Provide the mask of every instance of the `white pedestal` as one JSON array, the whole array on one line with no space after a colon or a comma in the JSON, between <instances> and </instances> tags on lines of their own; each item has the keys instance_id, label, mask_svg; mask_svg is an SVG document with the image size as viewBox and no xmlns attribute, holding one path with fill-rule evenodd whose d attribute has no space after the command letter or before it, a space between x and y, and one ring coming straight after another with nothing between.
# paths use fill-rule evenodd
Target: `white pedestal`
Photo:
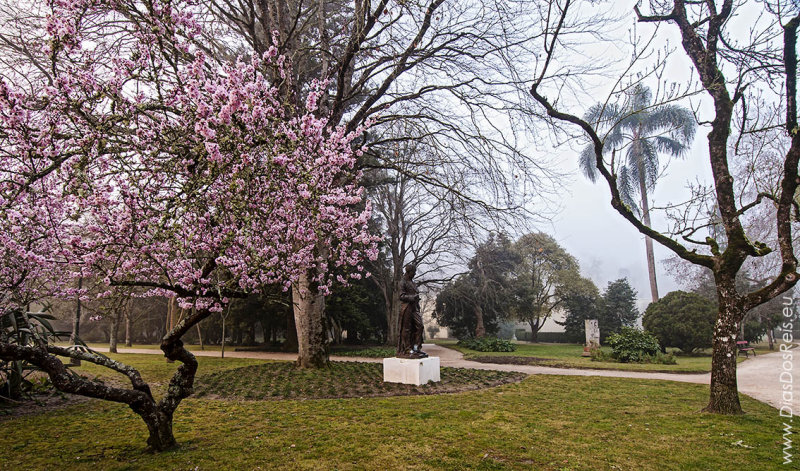
<instances>
[{"instance_id":1,"label":"white pedestal","mask_svg":"<svg viewBox=\"0 0 800 471\"><path fill-rule=\"evenodd\" d=\"M439 357L431 357L420 359L405 359L393 357L383 359L384 382L389 382L418 385L422 385L426 384L430 381L436 382L440 381L440 362Z\"/></svg>"}]
</instances>

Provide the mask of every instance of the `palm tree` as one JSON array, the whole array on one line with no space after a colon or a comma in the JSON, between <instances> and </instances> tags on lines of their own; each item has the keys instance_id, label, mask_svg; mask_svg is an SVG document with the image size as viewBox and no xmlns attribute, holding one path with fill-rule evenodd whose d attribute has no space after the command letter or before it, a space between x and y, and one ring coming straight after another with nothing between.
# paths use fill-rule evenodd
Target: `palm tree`
<instances>
[{"instance_id":1,"label":"palm tree","mask_svg":"<svg viewBox=\"0 0 800 471\"><path fill-rule=\"evenodd\" d=\"M612 165L617 177L622 200L635 212L640 212L635 200L636 195L640 196L642 220L646 226L651 226L648 192L652 192L660 174L659 153L679 158L685 154L695 135L696 123L691 110L675 105L653 105L650 89L642 85L635 85L622 105L600 104L593 105L586 114L586 121L607 129L604 149L611 154ZM580 154L580 166L583 172L592 182L596 181L597 173L594 147L590 144ZM652 239L645 237L646 253L653 302L659 299L657 284ZM615 157L624 151L624 158Z\"/></svg>"}]
</instances>

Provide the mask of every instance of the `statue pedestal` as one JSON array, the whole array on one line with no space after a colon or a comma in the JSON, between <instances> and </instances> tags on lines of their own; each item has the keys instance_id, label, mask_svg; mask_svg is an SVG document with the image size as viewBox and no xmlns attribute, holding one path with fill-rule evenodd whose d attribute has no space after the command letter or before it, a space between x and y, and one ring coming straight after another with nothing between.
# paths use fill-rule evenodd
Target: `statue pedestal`
<instances>
[{"instance_id":1,"label":"statue pedestal","mask_svg":"<svg viewBox=\"0 0 800 471\"><path fill-rule=\"evenodd\" d=\"M405 359L393 357L383 359L384 382L389 382L406 384L421 385L427 384L430 381L436 382L440 381L440 362L439 357L431 357L420 359Z\"/></svg>"}]
</instances>

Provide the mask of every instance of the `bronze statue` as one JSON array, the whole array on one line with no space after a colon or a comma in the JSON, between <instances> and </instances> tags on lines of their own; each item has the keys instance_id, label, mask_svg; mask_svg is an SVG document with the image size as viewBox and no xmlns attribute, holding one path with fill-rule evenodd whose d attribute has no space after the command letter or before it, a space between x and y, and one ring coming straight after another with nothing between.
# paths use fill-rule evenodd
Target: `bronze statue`
<instances>
[{"instance_id":1,"label":"bronze statue","mask_svg":"<svg viewBox=\"0 0 800 471\"><path fill-rule=\"evenodd\" d=\"M420 299L419 292L416 285L413 281L416 271L416 265L410 264L405 267L405 274L400 286L400 292L401 308L399 318L399 333L398 346L396 356L400 358L407 358L412 359L429 357L426 353L421 350L423 335L423 324L420 309Z\"/></svg>"}]
</instances>

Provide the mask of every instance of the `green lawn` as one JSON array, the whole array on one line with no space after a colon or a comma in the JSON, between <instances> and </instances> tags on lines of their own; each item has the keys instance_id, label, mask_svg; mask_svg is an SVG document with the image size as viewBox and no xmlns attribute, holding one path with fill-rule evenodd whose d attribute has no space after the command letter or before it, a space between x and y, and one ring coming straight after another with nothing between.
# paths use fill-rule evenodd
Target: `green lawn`
<instances>
[{"instance_id":1,"label":"green lawn","mask_svg":"<svg viewBox=\"0 0 800 471\"><path fill-rule=\"evenodd\" d=\"M0 469L119 469L238 469L456 469L543 469L547 470L612 469L729 469L781 469L781 423L776 409L742 396L746 415L734 417L716 416L698 412L707 401L708 386L670 382L592 377L567 377L542 375L494 388L454 394L353 399L255 401L188 399L178 408L174 426L179 449L161 454L144 453L145 424L125 406L95 400L45 413L0 420ZM164 384L175 367L154 356L116 356L138 366L148 378ZM200 358L201 375L249 365L264 364L256 360Z\"/></svg>"},{"instance_id":2,"label":"green lawn","mask_svg":"<svg viewBox=\"0 0 800 471\"><path fill-rule=\"evenodd\" d=\"M507 362L511 361L544 366L591 369L605 369L652 372L703 373L710 371L711 367L711 358L710 354L698 356L676 356L677 365L649 364L641 364L591 361L591 358L581 356L584 346L574 344L518 343L516 351L512 352L481 352L457 346L455 340L435 340L436 344L457 350L463 353L466 359L495 362ZM769 349L759 348L757 354L769 353ZM744 361L746 357L739 357L739 361ZM602 347L610 353L610 348Z\"/></svg>"}]
</instances>

